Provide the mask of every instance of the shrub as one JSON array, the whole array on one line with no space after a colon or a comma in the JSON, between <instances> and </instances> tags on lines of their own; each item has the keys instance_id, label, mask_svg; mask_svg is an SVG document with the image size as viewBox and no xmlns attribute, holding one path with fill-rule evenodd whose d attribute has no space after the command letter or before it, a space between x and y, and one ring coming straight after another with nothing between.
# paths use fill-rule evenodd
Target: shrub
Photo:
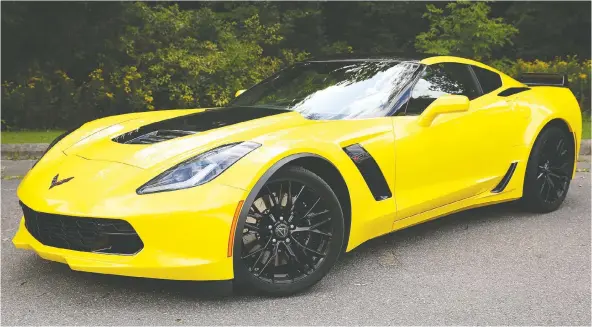
<instances>
[{"instance_id":1,"label":"shrub","mask_svg":"<svg viewBox=\"0 0 592 327\"><path fill-rule=\"evenodd\" d=\"M277 46L282 39L277 23L262 24L256 12L240 23L217 15L209 7L196 10L180 10L177 5L158 5L152 6L138 1L127 6L125 16L129 23L113 45L112 53L90 70L87 77L75 81L62 71L48 74L39 69L28 73L20 80L2 83L3 128L67 128L95 118L122 113L158 109L211 107L224 105L230 101L236 91L251 86L279 69L281 65L304 59L309 55L305 52L282 48L278 53L264 54L264 47ZM349 51L346 45L338 44L335 51Z\"/></svg>"}]
</instances>

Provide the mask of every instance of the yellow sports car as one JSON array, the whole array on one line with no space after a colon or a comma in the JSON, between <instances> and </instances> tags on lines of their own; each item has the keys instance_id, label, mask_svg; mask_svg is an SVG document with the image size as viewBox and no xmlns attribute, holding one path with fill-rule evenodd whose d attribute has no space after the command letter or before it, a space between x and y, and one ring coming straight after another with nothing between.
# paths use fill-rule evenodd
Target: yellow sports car
<instances>
[{"instance_id":1,"label":"yellow sports car","mask_svg":"<svg viewBox=\"0 0 592 327\"><path fill-rule=\"evenodd\" d=\"M517 80L479 62L451 56L381 57L312 59L287 68L238 95L227 107L133 113L94 120L58 138L22 181L17 192L24 214L13 243L19 248L34 250L43 258L65 263L74 270L108 274L180 280L232 280L268 294L290 294L314 285L329 271L342 251L350 251L369 239L467 208L520 199L526 209L541 212L553 211L562 204L575 171L574 163L580 146L582 124L579 106L562 75L527 74Z\"/></svg>"}]
</instances>

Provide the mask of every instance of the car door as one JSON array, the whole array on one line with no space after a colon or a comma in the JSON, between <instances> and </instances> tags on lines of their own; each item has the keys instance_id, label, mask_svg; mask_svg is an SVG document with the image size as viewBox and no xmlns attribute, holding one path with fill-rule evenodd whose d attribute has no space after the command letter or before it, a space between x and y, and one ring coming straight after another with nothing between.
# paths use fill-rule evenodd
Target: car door
<instances>
[{"instance_id":1,"label":"car door","mask_svg":"<svg viewBox=\"0 0 592 327\"><path fill-rule=\"evenodd\" d=\"M492 119L486 109L491 106L500 106L500 110L507 110L508 104L495 104L479 99L483 93L473 72L467 65L456 63L439 63L427 67L413 88L404 116L393 117L395 137L396 168L395 179L395 194L397 206L397 219L401 219L477 195L494 187L495 179L500 171L499 159L491 165L488 158L496 156L503 152L506 145L497 144L493 141L481 142L492 135L492 130L488 120ZM466 95L470 101L469 111L443 114L436 117L430 126L424 127L417 123L418 118L431 102L445 94Z\"/></svg>"}]
</instances>

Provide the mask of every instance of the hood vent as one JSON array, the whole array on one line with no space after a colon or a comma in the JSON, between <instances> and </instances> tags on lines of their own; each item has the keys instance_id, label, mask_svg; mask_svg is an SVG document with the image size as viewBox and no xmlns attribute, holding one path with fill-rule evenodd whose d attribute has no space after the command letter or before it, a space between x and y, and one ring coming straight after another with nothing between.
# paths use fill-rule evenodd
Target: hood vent
<instances>
[{"instance_id":1,"label":"hood vent","mask_svg":"<svg viewBox=\"0 0 592 327\"><path fill-rule=\"evenodd\" d=\"M278 114L290 112L286 110L247 107L227 107L218 109L208 109L204 111L172 118L152 123L111 139L115 142L123 144L152 144L176 138L223 127Z\"/></svg>"},{"instance_id":2,"label":"hood vent","mask_svg":"<svg viewBox=\"0 0 592 327\"><path fill-rule=\"evenodd\" d=\"M160 142L184 136L195 134L196 132L192 131L172 130L158 130L141 135L137 135L140 131L135 131L121 135L117 137L113 140L119 143L128 144L151 144Z\"/></svg>"}]
</instances>

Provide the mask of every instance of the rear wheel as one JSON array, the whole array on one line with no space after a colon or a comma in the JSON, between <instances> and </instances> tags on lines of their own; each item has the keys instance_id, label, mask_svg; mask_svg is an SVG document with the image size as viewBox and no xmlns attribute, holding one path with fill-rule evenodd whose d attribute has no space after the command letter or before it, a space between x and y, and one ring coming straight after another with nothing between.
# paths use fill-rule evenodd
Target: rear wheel
<instances>
[{"instance_id":1,"label":"rear wheel","mask_svg":"<svg viewBox=\"0 0 592 327\"><path fill-rule=\"evenodd\" d=\"M338 199L328 185L317 175L300 167L286 167L274 174L261 189L251 203L245 203L249 212L237 226L234 254L235 280L240 283L272 295L287 295L306 289L320 280L336 262L342 246L344 234L344 220Z\"/></svg>"},{"instance_id":2,"label":"rear wheel","mask_svg":"<svg viewBox=\"0 0 592 327\"><path fill-rule=\"evenodd\" d=\"M527 165L522 202L526 209L537 212L548 212L556 210L561 205L565 198L569 187L574 166L575 151L571 135L558 127L552 126L543 130L536 141L534 145Z\"/></svg>"}]
</instances>

